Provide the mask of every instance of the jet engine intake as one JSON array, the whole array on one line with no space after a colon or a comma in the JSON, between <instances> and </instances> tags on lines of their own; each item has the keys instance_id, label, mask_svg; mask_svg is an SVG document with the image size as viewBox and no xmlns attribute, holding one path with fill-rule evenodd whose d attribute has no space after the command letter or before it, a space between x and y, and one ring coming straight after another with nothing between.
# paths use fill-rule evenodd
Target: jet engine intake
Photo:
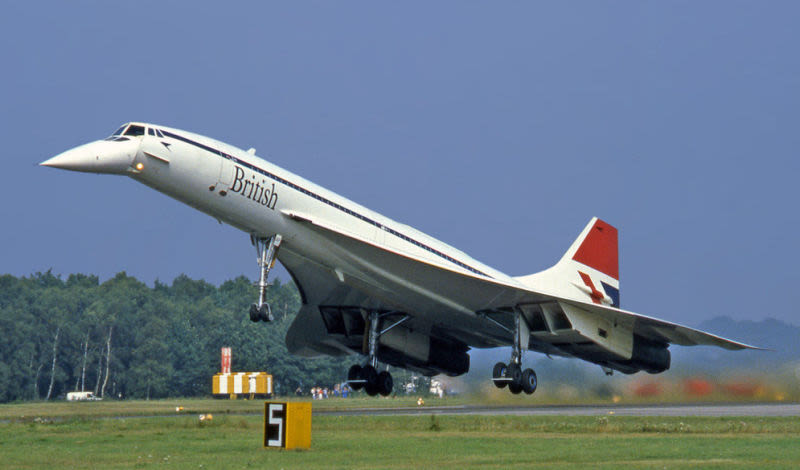
<instances>
[{"instance_id":1,"label":"jet engine intake","mask_svg":"<svg viewBox=\"0 0 800 470\"><path fill-rule=\"evenodd\" d=\"M469 348L464 345L444 340L405 328L397 327L380 336L380 346L377 354L380 361L399 367L417 369L428 375L433 375L441 373L451 376L457 376L468 372L470 360L467 352Z\"/></svg>"},{"instance_id":2,"label":"jet engine intake","mask_svg":"<svg viewBox=\"0 0 800 470\"><path fill-rule=\"evenodd\" d=\"M670 368L671 360L671 355L667 344L662 343L650 340L634 334L633 349L631 359L626 361L615 361L615 363L623 367L619 369L626 373L632 373L621 369L623 368L630 369L634 371L643 370L651 374L655 374L663 372Z\"/></svg>"}]
</instances>

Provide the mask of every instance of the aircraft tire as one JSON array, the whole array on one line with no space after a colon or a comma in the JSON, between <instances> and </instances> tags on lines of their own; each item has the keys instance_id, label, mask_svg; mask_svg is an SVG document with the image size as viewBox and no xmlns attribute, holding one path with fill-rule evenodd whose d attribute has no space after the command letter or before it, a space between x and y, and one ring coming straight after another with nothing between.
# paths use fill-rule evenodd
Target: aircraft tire
<instances>
[{"instance_id":1,"label":"aircraft tire","mask_svg":"<svg viewBox=\"0 0 800 470\"><path fill-rule=\"evenodd\" d=\"M526 394L530 395L534 393L537 387L537 377L535 371L529 368L522 373L522 389Z\"/></svg>"},{"instance_id":2,"label":"aircraft tire","mask_svg":"<svg viewBox=\"0 0 800 470\"><path fill-rule=\"evenodd\" d=\"M504 378L507 371L507 365L502 362L497 362L494 367L492 375L493 379ZM498 388L504 388L508 383L504 381L494 381L494 385Z\"/></svg>"},{"instance_id":3,"label":"aircraft tire","mask_svg":"<svg viewBox=\"0 0 800 470\"><path fill-rule=\"evenodd\" d=\"M368 365L363 367L362 372L362 379L366 381L364 385L364 389L369 396L375 396L379 393L378 382L378 374L374 367Z\"/></svg>"},{"instance_id":4,"label":"aircraft tire","mask_svg":"<svg viewBox=\"0 0 800 470\"><path fill-rule=\"evenodd\" d=\"M260 318L258 305L254 303L255 304L251 304L249 312L251 322L259 322Z\"/></svg>"},{"instance_id":5,"label":"aircraft tire","mask_svg":"<svg viewBox=\"0 0 800 470\"><path fill-rule=\"evenodd\" d=\"M393 379L391 375L388 371L381 371L377 376L377 381L378 391L380 395L384 396L388 396L392 393L393 385Z\"/></svg>"},{"instance_id":6,"label":"aircraft tire","mask_svg":"<svg viewBox=\"0 0 800 470\"><path fill-rule=\"evenodd\" d=\"M518 385L521 387L522 383L522 371L519 365L511 363L513 364L509 364L506 374L507 377L511 379L511 383L509 385L513 384Z\"/></svg>"},{"instance_id":7,"label":"aircraft tire","mask_svg":"<svg viewBox=\"0 0 800 470\"><path fill-rule=\"evenodd\" d=\"M517 395L521 393L522 391L522 385L517 383L512 382L508 384L509 391L513 394Z\"/></svg>"},{"instance_id":8,"label":"aircraft tire","mask_svg":"<svg viewBox=\"0 0 800 470\"><path fill-rule=\"evenodd\" d=\"M351 382L354 381L362 380L362 367L358 364L351 366L348 372L348 384L352 390L357 391L364 387L364 383L358 382Z\"/></svg>"}]
</instances>

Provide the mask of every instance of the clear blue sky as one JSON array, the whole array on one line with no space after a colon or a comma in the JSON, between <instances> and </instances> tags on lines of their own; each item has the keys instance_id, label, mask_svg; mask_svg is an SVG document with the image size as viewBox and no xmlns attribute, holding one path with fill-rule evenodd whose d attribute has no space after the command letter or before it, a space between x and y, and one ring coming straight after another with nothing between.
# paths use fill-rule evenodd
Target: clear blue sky
<instances>
[{"instance_id":1,"label":"clear blue sky","mask_svg":"<svg viewBox=\"0 0 800 470\"><path fill-rule=\"evenodd\" d=\"M601 2L136 2L4 2L0 23L3 183L0 187L0 273L26 275L51 268L57 273L97 273L103 280L122 270L147 282L170 281L180 273L217 283L241 274L256 278L255 254L246 235L124 177L77 174L37 167L39 162L73 146L108 135L122 123L139 119L205 134L243 148L256 147L262 157L393 218L420 229L511 275L543 270L558 259L591 216L600 216L620 229L622 304L628 309L692 325L719 314L756 319L770 316L797 323L799 198L800 100L800 3L739 1Z\"/></svg>"}]
</instances>

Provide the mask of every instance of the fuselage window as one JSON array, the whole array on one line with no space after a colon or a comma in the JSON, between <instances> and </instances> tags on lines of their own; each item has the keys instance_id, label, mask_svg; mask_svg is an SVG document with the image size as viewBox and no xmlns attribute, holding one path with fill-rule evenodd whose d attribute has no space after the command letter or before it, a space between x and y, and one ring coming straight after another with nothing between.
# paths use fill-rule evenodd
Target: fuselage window
<instances>
[{"instance_id":1,"label":"fuselage window","mask_svg":"<svg viewBox=\"0 0 800 470\"><path fill-rule=\"evenodd\" d=\"M156 135L154 129L152 128L148 128L148 135L154 136Z\"/></svg>"},{"instance_id":2,"label":"fuselage window","mask_svg":"<svg viewBox=\"0 0 800 470\"><path fill-rule=\"evenodd\" d=\"M144 127L142 126L136 125L132 125L128 127L127 131L125 131L124 135L129 136L140 136L144 135L145 131Z\"/></svg>"},{"instance_id":3,"label":"fuselage window","mask_svg":"<svg viewBox=\"0 0 800 470\"><path fill-rule=\"evenodd\" d=\"M122 126L118 129L111 135L115 136L122 135L123 132L127 126L127 124Z\"/></svg>"}]
</instances>

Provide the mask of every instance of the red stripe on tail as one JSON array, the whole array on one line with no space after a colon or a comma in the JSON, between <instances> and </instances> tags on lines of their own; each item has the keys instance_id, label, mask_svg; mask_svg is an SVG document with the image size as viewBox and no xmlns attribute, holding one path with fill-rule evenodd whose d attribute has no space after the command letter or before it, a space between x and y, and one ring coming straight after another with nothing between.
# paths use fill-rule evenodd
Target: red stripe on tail
<instances>
[{"instance_id":1,"label":"red stripe on tail","mask_svg":"<svg viewBox=\"0 0 800 470\"><path fill-rule=\"evenodd\" d=\"M597 289L591 279L589 275L579 271L579 274L583 281L586 286L590 288L591 292L590 296L593 302L597 304L601 304L602 299L604 298L604 294Z\"/></svg>"},{"instance_id":2,"label":"red stripe on tail","mask_svg":"<svg viewBox=\"0 0 800 470\"><path fill-rule=\"evenodd\" d=\"M598 219L592 227L573 257L573 260L595 269L619 281L618 246L618 232L616 228L603 221Z\"/></svg>"}]
</instances>

